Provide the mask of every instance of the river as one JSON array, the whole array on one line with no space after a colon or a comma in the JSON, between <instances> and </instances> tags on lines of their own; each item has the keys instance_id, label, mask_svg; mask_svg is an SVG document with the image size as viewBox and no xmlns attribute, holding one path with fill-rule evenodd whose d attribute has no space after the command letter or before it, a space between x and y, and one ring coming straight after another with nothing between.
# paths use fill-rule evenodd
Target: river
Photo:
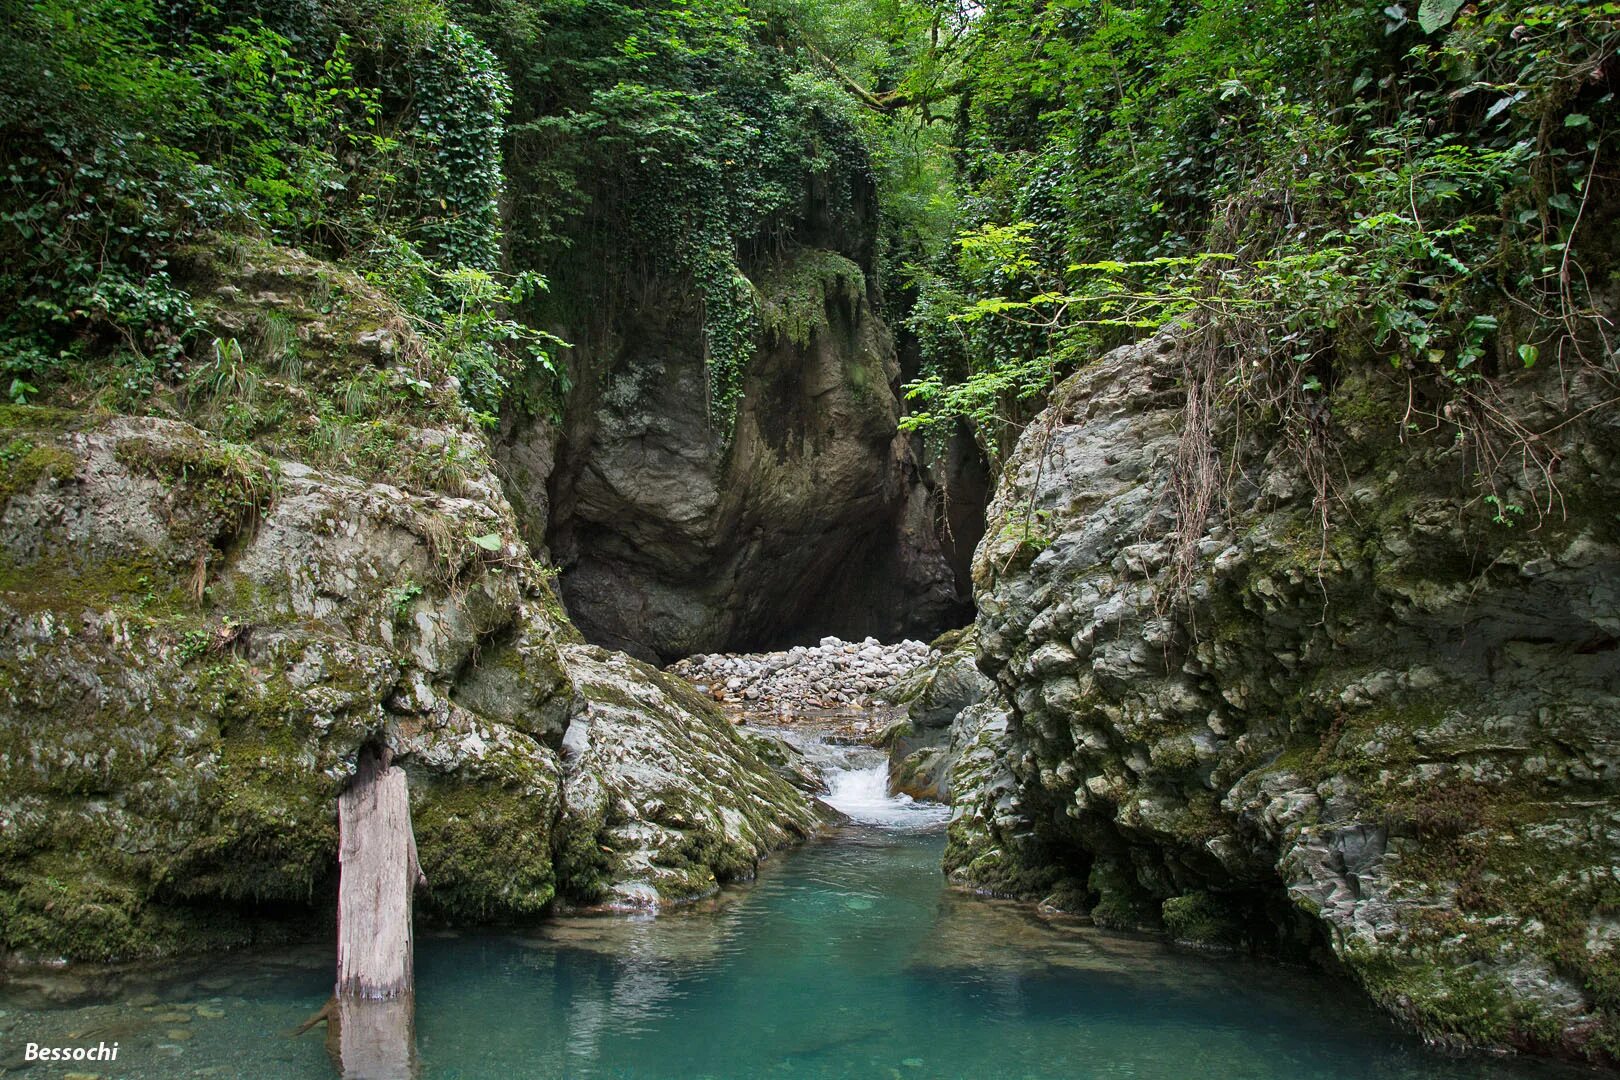
<instances>
[{"instance_id":1,"label":"river","mask_svg":"<svg viewBox=\"0 0 1620 1080\"><path fill-rule=\"evenodd\" d=\"M757 882L659 917L561 917L527 933L424 933L418 943L417 1042L423 1077L433 1080L515 1080L528 1077L714 1080L865 1078L1082 1078L1284 1080L1519 1078L1579 1075L1510 1061L1444 1058L1402 1034L1340 982L1318 973L1188 952L949 890L940 871L945 810L886 795L882 764L870 750L825 746L817 749L836 805L851 822L767 865ZM124 972L106 980L82 972L13 980L0 989L0 1075L61 1077L60 1065L19 1068L22 1045L118 1041L119 1058L89 1070L107 1078L248 1077L333 1078L319 1031L294 1039L288 1031L321 1005L331 990L331 948L325 946Z\"/></svg>"}]
</instances>

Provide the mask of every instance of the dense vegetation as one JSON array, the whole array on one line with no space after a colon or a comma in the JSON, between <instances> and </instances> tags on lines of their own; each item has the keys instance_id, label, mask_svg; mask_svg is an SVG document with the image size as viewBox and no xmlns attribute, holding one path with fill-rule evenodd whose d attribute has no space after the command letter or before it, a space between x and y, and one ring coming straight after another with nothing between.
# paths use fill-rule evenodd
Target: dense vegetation
<instances>
[{"instance_id":1,"label":"dense vegetation","mask_svg":"<svg viewBox=\"0 0 1620 1080\"><path fill-rule=\"evenodd\" d=\"M1187 384L1205 416L1254 407L1309 456L1343 364L1381 364L1425 387L1420 412L1394 421L1451 428L1471 446L1498 519L1511 524L1552 466L1493 401L1492 381L1537 365L1614 367L1600 307L1610 275L1615 3L1377 3L998 0L981 8L932 0L669 0L368 0L364 4L5 0L9 34L0 46L0 142L5 164L0 382L12 401L91 396L116 409L151 409L200 379L226 380L245 343L205 339L188 290L168 263L186 244L219 234L254 235L347 261L399 302L458 376L464 403L487 424L505 406L557 409L569 383L561 342L537 329L608 324L652 273L686 282L701 309L715 423L727 423L761 324L755 272L815 228L856 233L878 203L877 287L924 357L911 424L926 429L969 419L994 457L1060 376L1106 345L1174 320L1196 327Z\"/></svg>"},{"instance_id":2,"label":"dense vegetation","mask_svg":"<svg viewBox=\"0 0 1620 1080\"><path fill-rule=\"evenodd\" d=\"M952 467L893 440L886 333L862 304L878 306L899 338L909 430L1029 467L994 500L988 553L1006 539L1009 590L1052 572L1060 534L1030 527L1054 476L1042 441L1012 444L1067 377L1116 344L1164 331L1174 350L1116 353L1181 412L1175 461L1137 432L1132 495L1167 483L1178 520L1154 512L1093 545L1098 596L1137 605L1149 558L1118 551L1127 529L1180 545L1156 598L1183 599L1231 477L1255 461L1313 511L1254 541L1272 570L1205 603L1211 632L1262 740L1233 739L1234 754L1303 752L1322 782L1372 773L1375 821L1386 776L1427 778L1429 748L1414 733L1474 721L1473 702L1403 699L1347 719L1334 682L1301 688L1297 663L1336 631L1269 634L1277 579L1306 591L1312 621L1333 594L1371 593L1342 623L1368 635L1395 598L1425 612L1407 642L1434 641L1469 622L1481 588L1504 625L1511 604L1551 597L1583 612L1505 628L1537 688L1613 656L1612 593L1585 538L1540 586L1505 585L1537 543L1614 523L1609 443L1579 440L1620 403L1614 335L1618 1L1547 0L351 0L0 0L0 509L16 494L90 479L67 448L109 414L184 418L120 440L113 461L166 489L178 562L0 564L35 599L63 591L74 610L126 606L164 627L151 646L200 669L205 691L248 701L247 667L221 655L252 628L233 620L264 606L253 593L209 598L209 572L275 503L285 461L410 489L427 572L372 581L390 654L422 603L460 608L464 571L499 585L501 619L543 591L495 487L491 432L543 444L525 478L564 505L570 437L591 438L626 325L701 365L656 388L703 398L709 428L661 453L722 472L749 365L773 336L805 349L835 304L860 313L866 354L844 369L874 419L847 435L934 500ZM1550 755L1577 781L1559 795L1610 794L1601 722L1588 748L1548 727L1479 750L1525 757L1522 789L1476 797L1492 774L1472 771L1407 816L1460 853L1487 843L1527 884L1448 856L1430 877L1465 880L1479 912L1516 911L1606 1014L1620 998L1605 922L1618 904L1600 874L1577 891L1472 824L1533 825ZM1216 810L1202 717L1178 673L1161 709L1098 690L1096 714L1120 707L1120 767L1147 788L1162 775L1187 777L1187 850L1203 860ZM981 622L1025 649L1057 734L1042 773L1075 779L1080 650L1068 598L1091 586L1075 563L1039 585L1054 617L1018 624L978 574ZM1347 476L1370 498L1422 486L1424 468L1448 472L1422 504L1449 522L1397 557L1407 505L1383 506L1336 577L1324 570ZM1579 726L1607 700L1578 686L1570 706L1515 686L1500 708ZM268 794L229 837L280 837L280 758L253 751ZM308 713L274 678L249 714L255 742ZM1550 847L1572 875L1597 848L1595 800ZM313 882L330 860L329 837L300 834L282 881ZM55 699L78 661L6 676ZM1497 1041L1513 1026L1454 1012L1432 1026ZM599 820L560 859L597 872ZM150 893L144 880L106 904L92 891L85 911L130 911ZM503 640L466 608L467 657ZM1068 503L1044 522L1073 533L1093 507ZM26 900L40 941L51 939L53 900ZM198 895L260 895L221 871ZM1406 998L1408 982L1362 970L1381 997ZM35 872L37 896L84 877ZM527 915L549 902L549 877L521 902ZM1475 635L1489 682L1496 679L1490 635ZM1198 725L1178 734L1160 722L1180 708ZM499 892L510 875L458 866ZM614 433L628 447L667 416ZM823 495L810 453L803 503ZM664 379L663 355L646 355L640 374ZM513 795L513 817L552 810ZM677 486L648 468L651 499ZM445 848L465 849L452 813ZM296 792L308 814L326 792Z\"/></svg>"},{"instance_id":3,"label":"dense vegetation","mask_svg":"<svg viewBox=\"0 0 1620 1080\"><path fill-rule=\"evenodd\" d=\"M0 329L0 375L11 400L92 395L119 409L150 409L228 344L205 339L185 281L176 281L169 260L192 240L247 233L349 262L397 300L458 372L466 404L487 421L508 400L553 408L569 381L556 356L561 343L531 327L576 323L575 314L608 319L650 269L687 280L701 303L716 406L722 419L732 411L759 318L745 268L782 249L809 206L836 226L870 198L874 151L885 133L856 119L856 104L800 51L797 12L768 5L564 3L547 0L376 0L362 5L8 1L0 123L8 172L4 198L7 315ZM909 166L877 153L877 167L898 175ZM559 278L555 298L544 301L542 272Z\"/></svg>"},{"instance_id":4,"label":"dense vegetation","mask_svg":"<svg viewBox=\"0 0 1620 1080\"><path fill-rule=\"evenodd\" d=\"M1319 3L1010 2L989 4L955 61L962 220L952 255L937 265L910 320L932 363L914 390L921 424L965 414L1000 448L1059 376L1109 344L1173 321L1193 327L1185 372L1190 401L1182 470L1192 476L1183 511L1206 511L1214 425L1239 412L1273 426L1293 445L1326 499L1332 482L1323 445L1331 436L1335 384L1348 366L1374 365L1411 384L1413 408L1387 424L1456 438L1470 454L1482 505L1504 526L1554 498L1553 463L1530 432L1498 406L1497 381L1539 365L1614 374L1606 306L1612 292L1613 119L1618 6L1604 3Z\"/></svg>"}]
</instances>

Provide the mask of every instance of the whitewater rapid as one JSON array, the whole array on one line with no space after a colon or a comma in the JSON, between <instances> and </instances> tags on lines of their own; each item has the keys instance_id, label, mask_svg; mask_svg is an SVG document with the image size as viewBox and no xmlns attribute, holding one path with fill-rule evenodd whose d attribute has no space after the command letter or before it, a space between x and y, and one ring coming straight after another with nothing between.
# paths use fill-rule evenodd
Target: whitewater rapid
<instances>
[{"instance_id":1,"label":"whitewater rapid","mask_svg":"<svg viewBox=\"0 0 1620 1080\"><path fill-rule=\"evenodd\" d=\"M889 793L887 757L879 751L867 746L851 746L815 740L803 745L804 752L820 770L828 789L822 800L845 815L854 823L894 830L918 830L939 827L948 819L950 809L942 804L917 801L906 795Z\"/></svg>"}]
</instances>

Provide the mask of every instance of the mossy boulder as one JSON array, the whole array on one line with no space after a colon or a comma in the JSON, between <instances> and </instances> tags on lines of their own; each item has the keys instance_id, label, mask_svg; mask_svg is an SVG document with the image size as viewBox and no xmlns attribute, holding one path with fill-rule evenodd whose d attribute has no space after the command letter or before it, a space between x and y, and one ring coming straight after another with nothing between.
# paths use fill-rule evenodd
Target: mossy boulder
<instances>
[{"instance_id":1,"label":"mossy boulder","mask_svg":"<svg viewBox=\"0 0 1620 1080\"><path fill-rule=\"evenodd\" d=\"M650 908L707 895L724 882L751 878L768 853L813 834L820 823L806 796L756 755L756 741L742 734L712 702L679 679L620 654L589 646L566 646L562 652L576 693L576 707L563 738L564 790L566 892L575 902L618 908Z\"/></svg>"},{"instance_id":2,"label":"mossy boulder","mask_svg":"<svg viewBox=\"0 0 1620 1080\"><path fill-rule=\"evenodd\" d=\"M1079 882L1098 922L1162 929L1192 943L1262 947L1295 955L1331 950L1378 1002L1434 1039L1612 1059L1614 1051L1614 865L1620 858L1620 521L1615 520L1620 427L1586 374L1527 372L1502 380L1500 407L1528 430L1549 430L1562 504L1532 528L1491 519L1455 438L1400 431L1409 387L1372 369L1348 370L1321 404L1336 463L1327 532L1315 488L1291 448L1264 428L1217 432L1225 509L1184 536L1171 491L1184 450L1185 375L1173 332L1108 354L1061 386L1011 455L975 565L980 666L995 677L1006 720L982 727L953 817L946 864L961 883L1040 899L1056 876ZM1024 535L1024 521L1040 522L1039 544Z\"/></svg>"},{"instance_id":3,"label":"mossy boulder","mask_svg":"<svg viewBox=\"0 0 1620 1080\"><path fill-rule=\"evenodd\" d=\"M951 797L951 779L956 758L972 735L958 722L964 711L990 697L994 685L976 668L977 638L972 627L950 632L936 640L931 660L885 690L880 697L906 705L906 718L886 735L885 744L889 751L891 790L917 798L948 802Z\"/></svg>"},{"instance_id":4,"label":"mossy boulder","mask_svg":"<svg viewBox=\"0 0 1620 1080\"><path fill-rule=\"evenodd\" d=\"M665 836L647 858L668 901L699 894L713 880L745 875L767 850L803 835L808 807L700 699L650 670L572 654L579 636L562 614L549 573L529 556L478 429L457 402L448 372L377 292L341 268L256 240L187 253L181 265L221 343L198 359L188 390L154 396L151 415L120 415L96 408L0 408L0 453L9 465L0 495L0 954L13 961L120 960L201 948L238 946L328 926L337 868L336 800L366 742L385 741L410 778L419 854L430 885L420 907L427 919L496 922L537 918L562 894L650 881L643 865L586 863L577 856L610 838L625 852L641 826ZM587 764L610 798L596 821L564 797L579 787L562 750L565 730L597 724L604 759ZM718 778L726 793L671 781L656 807L623 775L647 776L671 759ZM377 454L376 434L399 443Z\"/></svg>"}]
</instances>

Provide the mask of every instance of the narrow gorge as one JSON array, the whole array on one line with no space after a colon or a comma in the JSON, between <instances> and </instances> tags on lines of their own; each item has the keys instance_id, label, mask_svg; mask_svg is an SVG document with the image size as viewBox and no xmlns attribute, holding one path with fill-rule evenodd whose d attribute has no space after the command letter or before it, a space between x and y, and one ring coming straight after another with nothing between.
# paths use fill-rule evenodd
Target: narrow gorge
<instances>
[{"instance_id":1,"label":"narrow gorge","mask_svg":"<svg viewBox=\"0 0 1620 1080\"><path fill-rule=\"evenodd\" d=\"M860 5L841 0L293 0L165 4L14 0L0 52L0 886L0 1076L1259 1077L1595 1077L1620 1066L1620 378L1616 349L1614 93L1620 80L1620 5L1592 3L1245 4L1159 0ZM333 1019L342 796L394 769L407 790L404 1005L382 1034Z\"/></svg>"}]
</instances>

